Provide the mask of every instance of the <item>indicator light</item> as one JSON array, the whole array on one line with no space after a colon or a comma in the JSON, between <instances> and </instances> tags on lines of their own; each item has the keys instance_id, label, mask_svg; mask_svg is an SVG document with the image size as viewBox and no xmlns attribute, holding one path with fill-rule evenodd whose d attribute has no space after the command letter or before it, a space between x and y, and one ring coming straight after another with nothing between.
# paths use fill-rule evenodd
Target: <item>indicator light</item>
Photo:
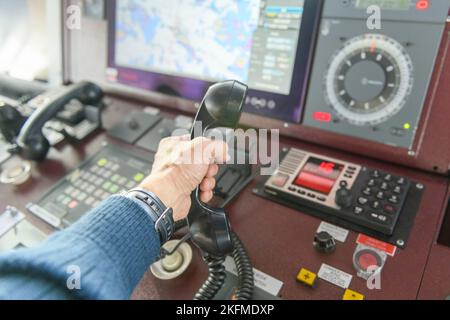
<instances>
[{"instance_id":1,"label":"indicator light","mask_svg":"<svg viewBox=\"0 0 450 320\"><path fill-rule=\"evenodd\" d=\"M429 7L429 0L419 0L416 4L416 9L419 10L427 10Z\"/></svg>"},{"instance_id":2,"label":"indicator light","mask_svg":"<svg viewBox=\"0 0 450 320\"><path fill-rule=\"evenodd\" d=\"M405 130L409 130L411 127L410 123L405 123L403 126L403 127Z\"/></svg>"},{"instance_id":3,"label":"indicator light","mask_svg":"<svg viewBox=\"0 0 450 320\"><path fill-rule=\"evenodd\" d=\"M324 122L331 122L332 118L331 114L327 112L314 112L313 114L313 118L315 121Z\"/></svg>"}]
</instances>

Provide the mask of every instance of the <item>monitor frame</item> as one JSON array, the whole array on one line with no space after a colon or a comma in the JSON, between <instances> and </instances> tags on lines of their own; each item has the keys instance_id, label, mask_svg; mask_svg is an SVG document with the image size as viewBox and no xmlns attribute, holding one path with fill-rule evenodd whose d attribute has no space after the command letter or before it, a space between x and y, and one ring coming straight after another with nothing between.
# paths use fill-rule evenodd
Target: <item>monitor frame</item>
<instances>
[{"instance_id":1,"label":"monitor frame","mask_svg":"<svg viewBox=\"0 0 450 320\"><path fill-rule=\"evenodd\" d=\"M250 89L249 96L268 101L272 100L276 103L277 107L273 109L258 109L250 104L246 104L245 112L265 117L271 119L275 119L291 123L300 123L306 98L317 36L317 32L320 24L323 0L305 0L305 12L302 19L291 85L290 95L285 95ZM108 34L108 52L107 63L108 69L117 72L117 80L111 82L155 92L196 102L200 102L212 82L152 72L116 65L115 60L115 50L116 44L115 33L117 0L111 0L107 2ZM307 43L303 46L299 45Z\"/></svg>"}]
</instances>

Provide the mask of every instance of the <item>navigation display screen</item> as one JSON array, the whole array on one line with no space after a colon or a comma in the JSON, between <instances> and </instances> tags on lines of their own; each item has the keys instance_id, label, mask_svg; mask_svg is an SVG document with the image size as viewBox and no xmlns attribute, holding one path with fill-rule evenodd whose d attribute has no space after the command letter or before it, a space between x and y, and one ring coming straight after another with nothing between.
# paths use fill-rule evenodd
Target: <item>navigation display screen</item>
<instances>
[{"instance_id":1,"label":"navigation display screen","mask_svg":"<svg viewBox=\"0 0 450 320\"><path fill-rule=\"evenodd\" d=\"M207 1L185 0L145 1L131 0L108 1L109 33L109 66L106 77L111 81L171 94L192 100L200 100L211 83L232 79L246 83L250 89L246 110L295 122L299 122L304 97L313 36L319 17L320 1L312 0L211 0Z\"/></svg>"}]
</instances>

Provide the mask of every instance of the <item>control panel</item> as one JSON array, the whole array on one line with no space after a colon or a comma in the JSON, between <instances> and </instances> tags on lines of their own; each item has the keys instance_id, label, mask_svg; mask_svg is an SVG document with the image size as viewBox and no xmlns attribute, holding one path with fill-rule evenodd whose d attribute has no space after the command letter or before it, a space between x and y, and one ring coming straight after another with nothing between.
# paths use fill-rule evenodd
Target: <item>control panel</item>
<instances>
[{"instance_id":1,"label":"control panel","mask_svg":"<svg viewBox=\"0 0 450 320\"><path fill-rule=\"evenodd\" d=\"M449 7L449 1L391 1L325 1L322 23L320 27L310 85L303 122L305 125L333 132L404 148L411 148L413 143L432 73ZM370 14L368 8L372 5L379 10L379 24L370 24Z\"/></svg>"},{"instance_id":2,"label":"control panel","mask_svg":"<svg viewBox=\"0 0 450 320\"><path fill-rule=\"evenodd\" d=\"M31 203L26 206L28 210L54 227L61 229L68 227L75 222L88 211L94 207L99 205L101 201L114 194L136 187L150 172L151 164L149 160L134 154L129 150L123 151L116 147L108 146L100 151L97 155L88 160L77 169L61 180L45 195L36 203Z\"/></svg>"},{"instance_id":3,"label":"control panel","mask_svg":"<svg viewBox=\"0 0 450 320\"><path fill-rule=\"evenodd\" d=\"M360 165L292 148L287 154L274 175L265 184L265 192L275 196L283 198L299 204L309 206L324 212L384 234L388 236L392 234L400 215L411 184L408 179L375 169L368 168Z\"/></svg>"}]
</instances>

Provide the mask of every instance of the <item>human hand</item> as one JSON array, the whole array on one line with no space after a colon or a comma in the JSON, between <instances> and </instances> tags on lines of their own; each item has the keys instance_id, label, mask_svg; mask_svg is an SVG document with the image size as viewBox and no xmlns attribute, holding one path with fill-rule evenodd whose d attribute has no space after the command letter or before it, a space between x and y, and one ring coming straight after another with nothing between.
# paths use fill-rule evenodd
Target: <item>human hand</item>
<instances>
[{"instance_id":1,"label":"human hand","mask_svg":"<svg viewBox=\"0 0 450 320\"><path fill-rule=\"evenodd\" d=\"M218 164L224 163L229 160L228 151L228 147L226 143L221 141L214 141L203 137L197 138L191 141L189 136L184 136L180 137L170 137L162 140L157 151L151 174L143 181L139 187L147 190L155 194L168 207L173 208L173 216L175 221L185 219L191 206L191 193L195 190L197 186L200 186L200 200L204 202L210 201L213 196L213 190L216 184L215 176L218 172Z\"/></svg>"}]
</instances>

